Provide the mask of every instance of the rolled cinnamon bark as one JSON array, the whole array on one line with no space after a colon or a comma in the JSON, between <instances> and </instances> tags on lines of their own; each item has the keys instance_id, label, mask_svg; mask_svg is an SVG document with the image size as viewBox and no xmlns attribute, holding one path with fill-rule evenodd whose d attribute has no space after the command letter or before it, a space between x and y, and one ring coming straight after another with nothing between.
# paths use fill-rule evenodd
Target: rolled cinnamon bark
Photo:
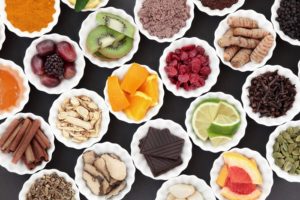
<instances>
[{"instance_id":1,"label":"rolled cinnamon bark","mask_svg":"<svg viewBox=\"0 0 300 200\"><path fill-rule=\"evenodd\" d=\"M11 152L15 152L15 151L20 143L23 136L27 132L28 132L31 126L31 122L32 123L30 119L28 118L27 118L23 121L22 126L20 123L20 129L16 137L13 141L9 148L10 153Z\"/></svg>"},{"instance_id":2,"label":"rolled cinnamon bark","mask_svg":"<svg viewBox=\"0 0 300 200\"><path fill-rule=\"evenodd\" d=\"M10 135L9 137L4 144L1 149L3 151L9 152L7 151L9 151L9 147L15 138L18 132L19 132L20 126L19 126L17 127L16 127Z\"/></svg>"},{"instance_id":3,"label":"rolled cinnamon bark","mask_svg":"<svg viewBox=\"0 0 300 200\"><path fill-rule=\"evenodd\" d=\"M34 163L35 161L35 157L31 146L30 143L25 152L25 158L28 163Z\"/></svg>"},{"instance_id":4,"label":"rolled cinnamon bark","mask_svg":"<svg viewBox=\"0 0 300 200\"><path fill-rule=\"evenodd\" d=\"M45 150L40 146L39 142L35 139L33 139L32 142L32 146L35 157L35 162L38 163L44 160L47 161L49 160L48 154L47 154L46 150Z\"/></svg>"},{"instance_id":5,"label":"rolled cinnamon bark","mask_svg":"<svg viewBox=\"0 0 300 200\"><path fill-rule=\"evenodd\" d=\"M34 163L28 163L25 156L23 154L22 159L22 160L28 169L31 170L35 168L36 166L36 164Z\"/></svg>"},{"instance_id":6,"label":"rolled cinnamon bark","mask_svg":"<svg viewBox=\"0 0 300 200\"><path fill-rule=\"evenodd\" d=\"M43 149L49 149L51 146L49 139L48 139L42 131L43 130L39 129L36 134L35 137L35 138L39 143Z\"/></svg>"},{"instance_id":7,"label":"rolled cinnamon bark","mask_svg":"<svg viewBox=\"0 0 300 200\"><path fill-rule=\"evenodd\" d=\"M6 129L2 136L1 135L0 142L0 147L4 146L3 145L9 137L10 135L13 131L19 124L21 121L21 119L14 119Z\"/></svg>"}]
</instances>

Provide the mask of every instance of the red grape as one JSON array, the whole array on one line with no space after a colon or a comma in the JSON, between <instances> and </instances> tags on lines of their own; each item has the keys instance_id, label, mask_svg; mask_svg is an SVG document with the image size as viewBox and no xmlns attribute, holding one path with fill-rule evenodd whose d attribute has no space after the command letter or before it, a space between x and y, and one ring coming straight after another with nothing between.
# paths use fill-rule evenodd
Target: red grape
<instances>
[{"instance_id":1,"label":"red grape","mask_svg":"<svg viewBox=\"0 0 300 200\"><path fill-rule=\"evenodd\" d=\"M64 77L65 79L69 79L73 78L76 74L76 72L75 63L66 63L64 66Z\"/></svg>"},{"instance_id":2,"label":"red grape","mask_svg":"<svg viewBox=\"0 0 300 200\"><path fill-rule=\"evenodd\" d=\"M45 40L41 42L36 45L36 50L37 48L38 55L43 56L44 56L54 53L56 46L54 41L50 40Z\"/></svg>"},{"instance_id":3,"label":"red grape","mask_svg":"<svg viewBox=\"0 0 300 200\"><path fill-rule=\"evenodd\" d=\"M60 84L60 80L59 79L52 76L51 76L44 75L40 77L41 83L47 87L55 87Z\"/></svg>"},{"instance_id":4,"label":"red grape","mask_svg":"<svg viewBox=\"0 0 300 200\"><path fill-rule=\"evenodd\" d=\"M75 61L77 57L74 47L69 43L65 41L57 43L57 52L58 54L64 61L69 62L73 62Z\"/></svg>"},{"instance_id":5,"label":"red grape","mask_svg":"<svg viewBox=\"0 0 300 200\"><path fill-rule=\"evenodd\" d=\"M31 68L34 74L39 75L43 75L44 73L43 65L43 61L42 58L41 58L37 55L36 55L32 57L31 64Z\"/></svg>"}]
</instances>

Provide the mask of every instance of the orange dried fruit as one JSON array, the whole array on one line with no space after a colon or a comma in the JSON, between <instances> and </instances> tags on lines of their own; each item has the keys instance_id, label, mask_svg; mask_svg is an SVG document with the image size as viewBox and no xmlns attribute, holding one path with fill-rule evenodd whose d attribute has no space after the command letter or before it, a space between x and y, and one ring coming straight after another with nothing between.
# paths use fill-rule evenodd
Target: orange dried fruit
<instances>
[{"instance_id":1,"label":"orange dried fruit","mask_svg":"<svg viewBox=\"0 0 300 200\"><path fill-rule=\"evenodd\" d=\"M121 111L128 107L130 105L128 99L127 99L125 94L121 88L120 85L119 80L117 76L110 76L107 81L108 92L109 100L110 103L113 111Z\"/></svg>"},{"instance_id":2,"label":"orange dried fruit","mask_svg":"<svg viewBox=\"0 0 300 200\"><path fill-rule=\"evenodd\" d=\"M151 106L152 100L153 99L144 93L139 91L138 91L134 94L129 96L129 98L130 106L125 109L124 112L126 113L127 117L132 119L136 121L139 121L143 119Z\"/></svg>"},{"instance_id":3,"label":"orange dried fruit","mask_svg":"<svg viewBox=\"0 0 300 200\"><path fill-rule=\"evenodd\" d=\"M149 73L146 68L136 63L133 63L125 75L123 80L121 84L121 88L126 92L133 94L137 91L146 80L149 75Z\"/></svg>"},{"instance_id":4,"label":"orange dried fruit","mask_svg":"<svg viewBox=\"0 0 300 200\"><path fill-rule=\"evenodd\" d=\"M144 83L138 90L143 92L152 98L152 101L151 106L153 106L157 105L159 96L158 76L155 74L151 74L151 75L147 77L146 81Z\"/></svg>"},{"instance_id":5,"label":"orange dried fruit","mask_svg":"<svg viewBox=\"0 0 300 200\"><path fill-rule=\"evenodd\" d=\"M228 176L229 172L228 167L227 165L224 165L221 170L220 169L219 175L216 181L216 182L220 187L224 187L226 182L226 180Z\"/></svg>"}]
</instances>

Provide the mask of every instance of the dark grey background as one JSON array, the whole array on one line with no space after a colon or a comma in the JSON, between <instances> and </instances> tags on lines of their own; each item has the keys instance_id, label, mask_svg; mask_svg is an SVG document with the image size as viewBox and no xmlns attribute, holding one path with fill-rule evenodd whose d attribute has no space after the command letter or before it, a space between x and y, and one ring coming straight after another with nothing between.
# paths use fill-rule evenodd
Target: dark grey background
<instances>
[{"instance_id":1,"label":"dark grey background","mask_svg":"<svg viewBox=\"0 0 300 200\"><path fill-rule=\"evenodd\" d=\"M214 32L223 17L211 17L201 12L195 6L195 17L193 21L192 28L186 33L186 37L198 37L207 41L213 46ZM211 91L220 91L231 94L236 98L240 100L242 86L248 74L235 71L221 64L221 72L217 84L213 87ZM55 27L52 32L68 36L78 42L78 32L82 22L89 13L76 13L61 2L62 11L58 23ZM247 117L248 123L246 135L241 141L238 147L248 147L259 152L265 157L265 148L269 134L273 131L275 127L268 128L264 126L259 125ZM210 178L209 173L212 166L213 162L219 155L203 151L199 147L193 146L193 156L188 167L183 173L196 175L209 183ZM164 104L156 118L159 117L173 120L184 126L185 113L192 99L188 100L178 97L176 97L166 90ZM141 34L141 41L139 50L134 56L133 61L148 65L156 70L158 69L159 59L163 51L168 45L168 43L162 44L147 39ZM77 150L67 148L62 144L56 141L55 143L56 147L53 158L46 168L54 168L66 172L72 177L74 177L74 168L77 158L82 152ZM142 175L138 170L136 173L136 180L130 192L124 199L127 200L155 200L156 192L164 181L155 181ZM12 60L23 67L23 59L26 49L30 44L32 39L20 38L6 29L7 38L0 53L1 58ZM130 143L133 134L139 125L130 125L120 121L111 115L111 120L108 132L104 137L102 141L108 141L120 144L130 152ZM277 46L271 59L267 64L278 64L290 69L297 73L297 63L300 58L299 53L300 47L295 47L283 41L277 37ZM7 172L4 168L0 167L0 200L16 200L24 182L30 177L29 175L21 176ZM96 67L87 60L84 76L77 88L85 88L96 91L102 96L106 78L111 74L113 70L105 69ZM52 102L59 96L51 95L38 91L31 85L30 99L23 112L31 112L47 119ZM268 200L300 200L300 183L291 183L279 178L274 174L274 184ZM265 14L268 19L270 19L271 13L272 0L247 0L242 9L253 9L258 12ZM108 6L124 9L132 16L135 0L110 0ZM300 119L298 115L296 119Z\"/></svg>"}]
</instances>

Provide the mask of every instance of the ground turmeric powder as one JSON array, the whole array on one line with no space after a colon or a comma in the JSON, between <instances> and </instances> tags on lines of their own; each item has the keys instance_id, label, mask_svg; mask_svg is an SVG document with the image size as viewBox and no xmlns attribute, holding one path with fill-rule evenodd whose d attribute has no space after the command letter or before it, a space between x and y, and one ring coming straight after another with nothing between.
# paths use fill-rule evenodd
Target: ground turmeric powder
<instances>
[{"instance_id":1,"label":"ground turmeric powder","mask_svg":"<svg viewBox=\"0 0 300 200\"><path fill-rule=\"evenodd\" d=\"M44 28L48 26L49 23L53 21L53 15L56 11L54 7L55 3L55 0L5 0L6 5L5 9L7 16L8 21L16 28L22 31L26 31L31 32L39 31Z\"/></svg>"}]
</instances>

